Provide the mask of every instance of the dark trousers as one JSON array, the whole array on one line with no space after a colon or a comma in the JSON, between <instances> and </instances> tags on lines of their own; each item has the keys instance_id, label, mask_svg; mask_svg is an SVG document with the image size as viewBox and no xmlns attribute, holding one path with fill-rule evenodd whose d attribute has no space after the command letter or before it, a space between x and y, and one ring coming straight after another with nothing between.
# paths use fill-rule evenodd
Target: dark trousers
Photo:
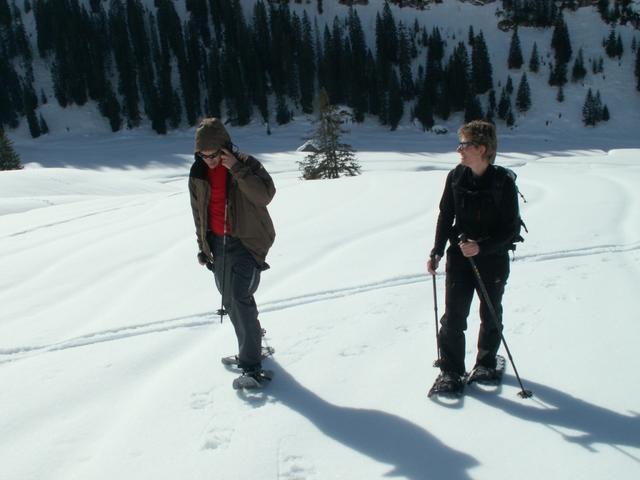
<instances>
[{"instance_id":1,"label":"dark trousers","mask_svg":"<svg viewBox=\"0 0 640 480\"><path fill-rule=\"evenodd\" d=\"M261 351L262 331L258 318L258 312L254 296L260 281L260 268L254 258L236 237L227 236L223 254L223 247L224 237L214 235L210 233L207 239L215 259L214 273L217 287L222 296L222 302L234 327L238 343L238 353L239 367L245 370L261 369Z\"/></svg>"},{"instance_id":2,"label":"dark trousers","mask_svg":"<svg viewBox=\"0 0 640 480\"><path fill-rule=\"evenodd\" d=\"M465 331L467 327L467 320L474 293L477 292L480 299L480 326L477 347L476 365L483 365L490 368L496 368L496 354L500 346L502 327L502 299L510 270L508 253L485 257L475 256L474 260L498 318L499 329L482 295L468 258L464 257L461 253L448 251L447 255L446 274L445 312L440 321L441 326L438 338L441 355L441 370L450 371L461 375L465 373Z\"/></svg>"}]
</instances>

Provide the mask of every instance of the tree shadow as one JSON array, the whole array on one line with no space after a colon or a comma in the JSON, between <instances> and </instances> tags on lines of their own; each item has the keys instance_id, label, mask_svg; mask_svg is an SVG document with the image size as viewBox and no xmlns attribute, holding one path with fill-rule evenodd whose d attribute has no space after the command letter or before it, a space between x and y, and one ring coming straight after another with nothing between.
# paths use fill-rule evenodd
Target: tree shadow
<instances>
[{"instance_id":1,"label":"tree shadow","mask_svg":"<svg viewBox=\"0 0 640 480\"><path fill-rule=\"evenodd\" d=\"M595 453L594 444L602 444L640 448L640 414L634 412L630 415L625 415L591 403L551 387L526 380L525 385L535 393L533 399L524 401L516 398L512 399L502 396L484 394L477 391L473 393L474 398L486 404L499 409L524 420L546 425L570 442L578 444ZM505 374L504 383L517 386L515 377ZM567 434L556 429L563 428L581 432L583 434ZM640 459L627 454L633 458L640 463Z\"/></svg>"},{"instance_id":2,"label":"tree shadow","mask_svg":"<svg viewBox=\"0 0 640 480\"><path fill-rule=\"evenodd\" d=\"M172 168L188 168L192 160L194 129L178 130L165 135L157 135L143 128L111 134L106 133L44 136L36 140L19 138L14 140L14 144L21 156L23 163L36 163L46 167L71 167L89 169L111 168L117 169ZM553 156L575 156L576 152L597 154L611 149L640 148L640 143L635 136L610 135L608 130L580 129L569 132L551 127L531 132L498 130L499 142L498 162L516 162L517 166L526 163L521 155L529 155L542 158ZM451 164L447 161L435 168L449 170L459 161L455 150L458 141L455 126L445 135L428 134L411 127L388 133L378 128L355 125L344 139L358 152L387 152L391 163L399 158L430 162L432 155L451 154ZM235 143L243 150L254 155L264 163L271 163L271 156L295 152L305 141L309 133L305 123L276 131L270 136L260 127L227 127ZM436 162L441 163L443 158L438 158ZM301 157L305 154L298 152Z\"/></svg>"},{"instance_id":3,"label":"tree shadow","mask_svg":"<svg viewBox=\"0 0 640 480\"><path fill-rule=\"evenodd\" d=\"M413 480L440 479L456 480L471 479L468 470L478 465L478 461L469 455L449 447L422 428L398 416L378 410L343 407L329 403L297 382L281 365L274 361L269 363L269 368L275 372L274 382L268 388L269 400L279 402L297 412L312 422L321 432L344 445L365 455L378 462L389 464L394 467L384 475L390 477L403 477ZM260 402L254 397L246 399L251 403Z\"/></svg>"}]
</instances>

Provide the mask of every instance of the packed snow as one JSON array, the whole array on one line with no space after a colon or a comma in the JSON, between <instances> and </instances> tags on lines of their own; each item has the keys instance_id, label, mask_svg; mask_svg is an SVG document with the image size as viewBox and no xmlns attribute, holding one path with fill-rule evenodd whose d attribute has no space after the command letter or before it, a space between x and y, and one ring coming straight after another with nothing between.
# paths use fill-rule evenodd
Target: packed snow
<instances>
[{"instance_id":1,"label":"packed snow","mask_svg":"<svg viewBox=\"0 0 640 480\"><path fill-rule=\"evenodd\" d=\"M470 386L459 403L429 400L425 394L436 376L435 321L432 280L424 265L432 245L439 200L447 171L457 163L455 126L445 135L428 134L408 126L390 134L374 123L356 126L344 139L355 147L364 172L359 177L304 182L295 164L306 155L297 150L311 126L300 120L265 137L260 125L230 130L240 148L259 157L272 174L278 190L270 209L278 234L257 297L267 341L277 352L264 365L275 372L274 380L262 393L246 394L230 388L236 374L220 364L220 356L236 353L231 323L214 315L220 301L211 273L199 265L186 181L193 151L193 128L160 137L142 130L115 135L103 133L50 136L36 141L15 137L25 170L0 173L0 385L1 478L10 480L147 478L284 479L442 479L637 478L640 473L640 419L637 346L640 324L635 303L640 276L640 145L633 149L627 133L597 128L553 136L500 129L498 163L513 168L527 202L520 205L529 232L515 254L504 303L505 335L525 387L534 392L534 398L523 400L510 363L502 386L493 391ZM469 319L466 367L472 367L478 323L476 302ZM440 315L444 301L444 273L436 276Z\"/></svg>"}]
</instances>

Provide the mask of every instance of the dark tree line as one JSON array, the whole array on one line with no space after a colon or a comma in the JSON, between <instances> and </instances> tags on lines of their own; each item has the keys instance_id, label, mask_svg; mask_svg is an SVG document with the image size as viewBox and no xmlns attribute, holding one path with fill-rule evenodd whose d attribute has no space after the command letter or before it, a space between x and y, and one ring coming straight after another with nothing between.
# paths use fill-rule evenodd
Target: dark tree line
<instances>
[{"instance_id":1,"label":"dark tree line","mask_svg":"<svg viewBox=\"0 0 640 480\"><path fill-rule=\"evenodd\" d=\"M351 7L345 17L330 19L322 27L304 11L301 15L290 9L289 2L258 0L250 11L243 11L240 0L185 0L187 15L181 19L172 0L155 0L152 8L137 0L26 0L22 14L9 0L0 0L0 79L7 88L0 89L0 126L14 127L25 117L33 137L49 131L44 118L38 114L38 107L50 99L35 89L32 67L35 54L50 65L54 99L63 107L95 101L113 130L136 127L147 118L155 131L162 134L183 124L194 125L201 116L222 116L235 125L245 125L255 118L284 125L299 111L310 114L317 110L314 100L318 91L324 87L331 103L350 106L357 123L370 114L393 130L406 115L420 122L425 129L431 128L438 118L445 120L454 112L464 112L465 119L496 118L513 123L513 109L524 112L532 105L527 77L522 74L512 107L513 82L501 90L494 87L493 70L483 32L470 27L467 37L448 44L436 26L429 31L416 21L410 25L396 19L387 1L375 19L375 43L368 46L357 9ZM573 53L568 28L560 9L550 0L503 0L503 8L514 25L507 62L509 69L520 70L525 61L516 25L553 26L552 47L554 55L549 74L549 84L562 88L570 73L572 82L581 80L587 74L581 50L569 66ZM22 17L32 10L38 34L32 52ZM620 37L613 27L604 47L609 56L622 56ZM534 74L541 68L538 47L534 44L528 59L528 70ZM421 7L420 2L394 2ZM317 1L317 11L322 14L323 2Z\"/></svg>"},{"instance_id":2,"label":"dark tree line","mask_svg":"<svg viewBox=\"0 0 640 480\"><path fill-rule=\"evenodd\" d=\"M378 116L381 123L395 129L403 117L406 102L415 103L413 114L429 129L434 115L447 119L451 112L473 110L480 114L476 97L492 89L492 68L482 32L470 36L470 51L461 43L448 59L444 59L445 43L436 27L430 34L416 22L410 26L396 20L387 2L376 18L376 44L368 47L357 10L350 8L347 18L336 18L321 29L306 11L301 15L291 11L287 2L258 1L251 12L244 12L239 0L186 0L187 18L181 19L172 0L156 0L151 10L139 0L90 0L87 5L79 0L33 0L32 8L36 26L36 53L50 65L54 97L60 106L81 105L94 100L114 131L138 126L144 117L149 119L154 130L161 134L184 123L193 126L201 115L226 116L232 124L244 125L257 115L265 122L288 123L295 111L314 113L314 97L320 88L325 88L332 104L345 104L353 109L355 121L363 121L366 114ZM7 88L0 91L0 125L16 127L21 117L26 117L33 136L48 131L45 120L35 112L47 98L36 94L30 70L33 58L20 12L11 8L7 0L0 0L0 75ZM415 76L413 68L420 47L427 49L426 65ZM16 73L16 61L24 62L26 75Z\"/></svg>"}]
</instances>

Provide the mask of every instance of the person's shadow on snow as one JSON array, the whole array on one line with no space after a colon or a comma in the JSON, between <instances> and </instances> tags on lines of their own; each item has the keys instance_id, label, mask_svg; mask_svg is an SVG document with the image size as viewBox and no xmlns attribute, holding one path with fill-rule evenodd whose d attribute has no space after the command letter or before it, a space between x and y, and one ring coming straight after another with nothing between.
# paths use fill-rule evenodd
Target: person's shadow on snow
<instances>
[{"instance_id":1,"label":"person's shadow on snow","mask_svg":"<svg viewBox=\"0 0 640 480\"><path fill-rule=\"evenodd\" d=\"M577 435L563 433L555 430L568 441L576 443L592 451L594 444L605 444L640 448L640 415L634 411L631 415L625 415L588 402L548 386L525 380L525 386L533 391L533 399L523 400L517 397L509 398L488 393L477 392L472 394L474 398L519 418L545 425L554 430L558 427L583 432ZM510 375L505 375L503 383L517 386L516 378Z\"/></svg>"},{"instance_id":2,"label":"person's shadow on snow","mask_svg":"<svg viewBox=\"0 0 640 480\"><path fill-rule=\"evenodd\" d=\"M329 403L297 382L280 364L270 360L268 368L274 371L274 379L266 392L272 401L279 402L304 416L326 435L352 449L368 456L378 462L389 464L394 468L384 476L391 477L397 476L415 480L440 479L457 480L470 479L469 470L480 463L468 454L456 450L446 445L422 428L398 416L378 410L343 407Z\"/></svg>"}]
</instances>

